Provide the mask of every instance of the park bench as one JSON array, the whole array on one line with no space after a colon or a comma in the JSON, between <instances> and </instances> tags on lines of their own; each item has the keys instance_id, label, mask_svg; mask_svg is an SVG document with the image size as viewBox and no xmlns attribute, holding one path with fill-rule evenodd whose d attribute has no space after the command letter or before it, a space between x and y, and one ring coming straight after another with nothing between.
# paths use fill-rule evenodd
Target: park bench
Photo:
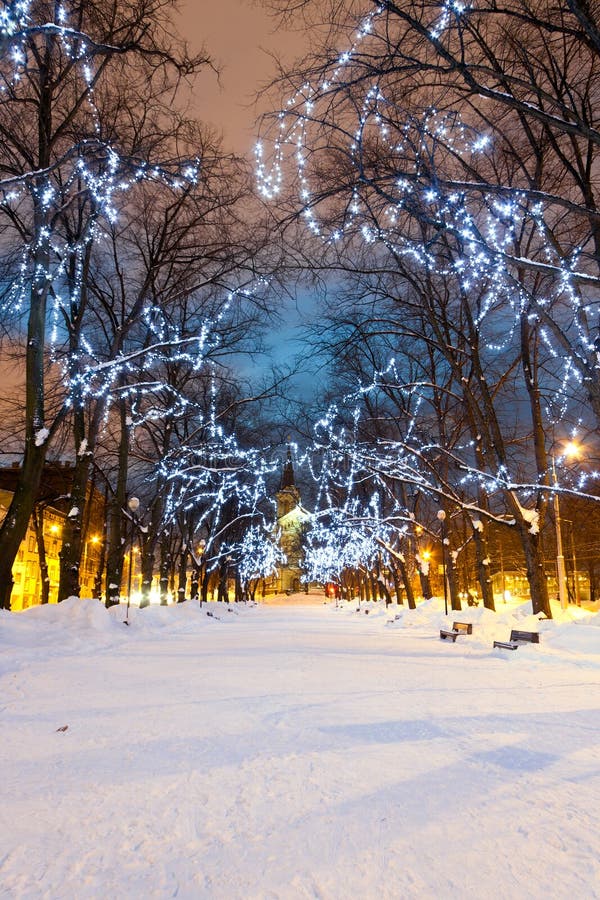
<instances>
[{"instance_id":1,"label":"park bench","mask_svg":"<svg viewBox=\"0 0 600 900\"><path fill-rule=\"evenodd\" d=\"M452 630L448 630L440 629L440 640L450 640L454 643L459 635L467 635L472 634L472 623L453 622Z\"/></svg>"},{"instance_id":2,"label":"park bench","mask_svg":"<svg viewBox=\"0 0 600 900\"><path fill-rule=\"evenodd\" d=\"M508 642L494 641L493 647L503 649L516 650L522 643L539 643L539 633L537 632L522 631L513 629L511 630L510 637Z\"/></svg>"}]
</instances>

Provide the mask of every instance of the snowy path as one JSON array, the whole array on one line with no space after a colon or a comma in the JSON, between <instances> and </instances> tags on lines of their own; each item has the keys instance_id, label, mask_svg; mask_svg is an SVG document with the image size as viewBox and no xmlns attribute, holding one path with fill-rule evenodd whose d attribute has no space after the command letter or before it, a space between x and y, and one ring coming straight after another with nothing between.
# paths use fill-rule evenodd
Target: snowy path
<instances>
[{"instance_id":1,"label":"snowy path","mask_svg":"<svg viewBox=\"0 0 600 900\"><path fill-rule=\"evenodd\" d=\"M600 793L600 657L542 654L531 646L509 655L490 650L489 641L439 642L433 625L387 629L381 616L359 617L321 605L245 609L216 621L187 609L138 612L129 630L98 606L99 627L22 617L1 639L0 727L3 755L0 819L0 896L14 898L332 898L577 898L600 897L599 827Z\"/></svg>"}]
</instances>

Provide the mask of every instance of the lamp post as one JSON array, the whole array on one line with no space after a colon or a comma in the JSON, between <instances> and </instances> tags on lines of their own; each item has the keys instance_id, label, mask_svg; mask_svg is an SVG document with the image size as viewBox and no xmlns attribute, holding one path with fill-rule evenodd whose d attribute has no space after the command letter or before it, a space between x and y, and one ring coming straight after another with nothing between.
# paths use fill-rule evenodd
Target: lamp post
<instances>
[{"instance_id":1,"label":"lamp post","mask_svg":"<svg viewBox=\"0 0 600 900\"><path fill-rule=\"evenodd\" d=\"M569 519L562 518L561 521L570 525L569 534L570 552L572 560L573 572L573 598L577 606L581 605L579 582L579 576L577 566L577 561L574 536L574 522Z\"/></svg>"},{"instance_id":2,"label":"lamp post","mask_svg":"<svg viewBox=\"0 0 600 900\"><path fill-rule=\"evenodd\" d=\"M135 516L140 504L139 498L132 496L128 502L128 506L130 513L130 530L128 580L126 618L124 623L129 625L129 613L131 592L132 580L133 556L133 544L135 532Z\"/></svg>"},{"instance_id":3,"label":"lamp post","mask_svg":"<svg viewBox=\"0 0 600 900\"><path fill-rule=\"evenodd\" d=\"M566 582L566 575L565 562L563 550L559 495L556 489L558 485L554 454L552 454L552 466L553 482L555 489L553 496L553 506L555 525L557 556L556 564L557 568L558 590L561 609L566 609L568 605L568 598Z\"/></svg>"},{"instance_id":4,"label":"lamp post","mask_svg":"<svg viewBox=\"0 0 600 900\"><path fill-rule=\"evenodd\" d=\"M579 581L579 575L576 556L575 545L574 524L571 522L571 550L573 565L574 598L577 606L581 606L581 601Z\"/></svg>"},{"instance_id":5,"label":"lamp post","mask_svg":"<svg viewBox=\"0 0 600 900\"><path fill-rule=\"evenodd\" d=\"M441 524L442 546L442 561L443 583L444 595L445 615L448 616L448 597L446 563L447 528L445 511L440 509L437 513L437 517Z\"/></svg>"}]
</instances>

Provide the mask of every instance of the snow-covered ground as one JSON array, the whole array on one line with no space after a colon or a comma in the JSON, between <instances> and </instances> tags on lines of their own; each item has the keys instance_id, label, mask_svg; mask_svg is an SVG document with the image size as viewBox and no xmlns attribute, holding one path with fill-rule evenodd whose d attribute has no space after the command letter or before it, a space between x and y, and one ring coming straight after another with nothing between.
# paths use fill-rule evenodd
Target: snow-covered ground
<instances>
[{"instance_id":1,"label":"snow-covered ground","mask_svg":"<svg viewBox=\"0 0 600 900\"><path fill-rule=\"evenodd\" d=\"M553 622L539 622L521 608L500 611L469 610L456 618L474 623L474 633L453 643L439 641L438 628L447 621L437 600L408 613L393 607L324 604L322 599L299 596L285 603L230 608L210 603L210 616L193 604L131 611L131 627L123 626L123 607L107 611L97 601L76 601L0 616L0 896L14 898L312 898L571 898L600 897L600 615L570 609ZM541 632L541 642L512 651L492 650L493 639L507 639L513 626Z\"/></svg>"}]
</instances>

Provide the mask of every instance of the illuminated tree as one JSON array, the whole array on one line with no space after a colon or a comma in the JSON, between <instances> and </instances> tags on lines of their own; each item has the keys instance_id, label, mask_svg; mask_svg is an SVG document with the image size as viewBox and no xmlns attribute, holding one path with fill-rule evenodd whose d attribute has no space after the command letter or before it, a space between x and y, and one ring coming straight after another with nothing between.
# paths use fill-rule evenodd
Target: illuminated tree
<instances>
[{"instance_id":1,"label":"illuminated tree","mask_svg":"<svg viewBox=\"0 0 600 900\"><path fill-rule=\"evenodd\" d=\"M372 260L365 251L357 258L352 244L338 251L338 271L343 271L347 287L336 295L329 314L321 319L318 335L320 353L330 353L340 391L349 395L346 416L350 423L354 403L363 447L399 443L399 454L412 453L414 466L422 471L430 494L447 511L449 524L459 518L466 526L475 554L477 574L485 606L493 608L486 523L504 520L519 532L536 606L547 609L541 535L548 498L549 477L542 399L560 391L560 380L547 362L543 368L538 337L523 317L518 331L503 331L507 319L500 303L488 310L484 319L476 318L485 296L466 295L452 276L424 272L418 267L400 266L380 251ZM406 512L414 511L416 489L405 490L397 474L387 489L395 499L402 495ZM532 529L531 512L535 513L536 529ZM530 486L537 477L538 489Z\"/></svg>"},{"instance_id":2,"label":"illuminated tree","mask_svg":"<svg viewBox=\"0 0 600 900\"><path fill-rule=\"evenodd\" d=\"M598 47L593 11L578 2L559 7L516 0L502 7L486 2L472 6L439 2L378 3L354 19L359 4L330 4L327 39L299 70L280 79L296 88L272 119L270 156L262 143L257 148L258 175L265 196L277 202L283 223L300 218L323 247L324 265L353 274L376 299L371 319L377 331L382 297L395 299L399 316L382 315L402 323L409 308L413 319L399 331L423 344L421 358L442 357L449 377L414 385L400 359L393 375L397 390L419 395L429 404L436 390L454 397L465 413L459 441L444 432L438 415L436 442L427 441L425 456L417 428L405 432L399 443L419 461L420 477L433 497L448 489L455 509L474 508L473 522L484 523L490 514L488 497L498 497L521 534L535 610L549 612L540 538L550 483L545 432L577 402L588 402L600 421L600 387L597 351L598 216L594 177L599 135L596 126ZM513 366L521 373L516 395L527 403L532 437L531 461L516 458L495 384L513 384ZM480 567L487 558L484 546L477 552ZM473 541L480 542L479 526L473 529ZM310 14L310 2L296 5ZM275 3L289 13L293 5ZM543 395L554 397L544 409ZM401 342L396 357L407 352Z\"/></svg>"},{"instance_id":3,"label":"illuminated tree","mask_svg":"<svg viewBox=\"0 0 600 900\"><path fill-rule=\"evenodd\" d=\"M250 600L254 601L256 589L261 580L277 574L279 565L286 563L286 558L278 543L274 534L263 526L253 526L246 530L236 550L236 554L239 560L237 566L242 586L243 593L248 596Z\"/></svg>"},{"instance_id":4,"label":"illuminated tree","mask_svg":"<svg viewBox=\"0 0 600 900\"><path fill-rule=\"evenodd\" d=\"M298 167L293 183L296 207L311 232L331 246L353 234L369 247L385 246L389 253L437 273L446 271L448 242L456 245L451 269L467 293L486 285L486 305L501 302L516 321L524 315L535 325L561 373L563 395L577 388L600 420L600 381L596 346L598 311L594 290L598 282L598 197L594 178L600 135L597 125L598 49L596 14L588 5L577 2L562 5L514 0L502 7L486 2L470 5L418 0L409 3L377 2L356 20L351 15L361 4L330 4L328 42L297 73L285 73L280 82L298 86L275 117L270 137L274 150L269 163L258 145L259 174L265 195L279 199L284 216L292 216L290 164ZM270 4L285 10L311 9L311 3L281 3Z\"/></svg>"},{"instance_id":5,"label":"illuminated tree","mask_svg":"<svg viewBox=\"0 0 600 900\"><path fill-rule=\"evenodd\" d=\"M501 7L487 2L469 5L420 0L399 5L383 0L355 20L352 14L361 4L333 4L329 11L332 34L301 71L284 75L298 87L274 119L272 167L264 162L262 146L258 148L259 172L266 195L281 197L290 175L285 156L288 149L299 169L295 182L304 219L312 231L331 243L354 231L369 243L383 243L399 255L411 256L429 268L442 266L434 233L454 237L460 248L459 272L466 287L491 276L512 293L515 311L525 297L553 341L554 352L578 372L597 412L598 378L594 343L597 321L591 293L598 280L598 218L594 171L600 133L597 128L595 96L598 89L598 29L590 6L574 2L562 6L513 0ZM545 279L544 288L531 297L522 273ZM425 246L417 222L432 232ZM290 3L271 4L289 10ZM310 9L310 2L293 6Z\"/></svg>"},{"instance_id":6,"label":"illuminated tree","mask_svg":"<svg viewBox=\"0 0 600 900\"><path fill-rule=\"evenodd\" d=\"M387 359L392 344L396 360L374 376L368 370L362 388L352 390L328 412L318 427L316 445L328 460L321 473L322 493L335 499L326 503L343 513L346 527L355 522L357 528L385 526L395 539L385 538L389 561L398 560L404 582L409 581L402 569L408 558L418 561L424 596L430 593L419 549L419 533L448 545L446 568L452 608L460 609L458 571L465 556L473 556L484 604L493 610L488 542L488 525L519 531L535 610L548 612L540 531L547 500L547 482L526 481L522 446L511 431L510 440L502 414L512 383L505 378L491 384L492 368L485 379L473 365L478 361L457 347L456 355L463 361L455 373L447 356L436 344L425 319L419 318L420 328L411 320L406 306L389 310L386 317L379 297L379 316L355 320L346 336L345 354L355 362L363 350L371 366L377 362L379 352ZM341 331L337 301L337 338L328 338L339 350ZM443 511L446 522L445 534L441 534L437 515ZM336 354L335 367L341 370L341 353ZM458 331L461 317L451 318Z\"/></svg>"},{"instance_id":7,"label":"illuminated tree","mask_svg":"<svg viewBox=\"0 0 600 900\"><path fill-rule=\"evenodd\" d=\"M141 534L143 604L148 601L158 550L165 569L165 555L181 554L181 587L185 593L185 571L189 560L200 576L210 573L228 555L234 568L237 559L236 542L265 500L266 486L261 471L267 473L270 468L262 463L259 452L250 450L251 443L245 433L249 419L258 415L262 401L271 397L272 389L250 393L248 385L236 381L235 375L224 367L224 358L237 348L241 357L242 344L229 317L224 314L213 336L214 344L208 350L201 371L196 371L188 364L173 362L163 367L162 381L135 404L128 437L127 482L143 500L143 530ZM230 311L237 321L250 323L253 318L251 311L246 318L232 305ZM256 465L256 494L248 489ZM196 577L201 591L205 585L205 577ZM201 541L203 549L201 557L196 553Z\"/></svg>"},{"instance_id":8,"label":"illuminated tree","mask_svg":"<svg viewBox=\"0 0 600 900\"><path fill-rule=\"evenodd\" d=\"M78 359L84 370L76 447L84 443L85 453L77 453L79 496L72 501L81 510L99 432L105 428L106 416L110 416L109 432L119 436L119 461L110 480L107 581L116 599L120 588L123 558L123 529L128 487L129 458L144 430L150 454L160 444L156 465L170 450L178 432L197 407L194 392L200 380L206 381L209 363L257 346L259 330L268 304L257 275L264 237L251 233L239 211L250 203L244 174L210 136L192 123L186 123L176 136L178 144L194 146L203 158L202 176L194 186L175 186L143 182L134 188L117 224L102 229L102 239L93 255L87 284L88 318L94 336ZM65 586L61 596L78 593L76 571L81 533L76 517L63 548ZM144 583L151 581L151 567L159 532L152 528L143 545L142 562ZM150 503L156 524L162 520L158 486ZM135 486L134 492L141 496L150 492ZM165 144L173 138L165 134Z\"/></svg>"},{"instance_id":9,"label":"illuminated tree","mask_svg":"<svg viewBox=\"0 0 600 900\"><path fill-rule=\"evenodd\" d=\"M4 304L25 323L25 448L22 468L14 497L0 532L0 605L8 608L12 586L11 568L32 510L50 443L77 400L77 388L71 377L78 352L87 350L82 327L86 269L100 220L115 220L117 197L140 179L169 177L172 181L196 180L195 164L180 172L177 167L153 168L144 145L122 146L101 115L107 84L122 84L129 77L140 86L145 66L149 83L155 73L170 66L179 72L192 71L200 63L172 50L168 0L103 0L97 3L41 2L4 4L0 23L4 36L4 55L0 65L2 92L0 119L3 140L0 155L0 188L3 192L2 216L5 254L21 258ZM68 351L64 365L66 385L58 413L49 420L46 405L47 365L61 365L59 348L66 343Z\"/></svg>"},{"instance_id":10,"label":"illuminated tree","mask_svg":"<svg viewBox=\"0 0 600 900\"><path fill-rule=\"evenodd\" d=\"M185 550L191 557L202 600L206 599L209 581L218 586L219 599L227 599L227 580L230 573L236 574L236 597L241 596L240 547L249 528L258 527L268 528L274 511L270 496L268 479L277 467L277 461L266 459L264 451L248 445L231 430L233 415L246 407L252 398L240 396L233 400L224 391L213 395L206 415L196 412L185 440L181 440L158 463L156 473L165 487L163 513L163 523L184 523ZM250 559L245 565L253 565Z\"/></svg>"}]
</instances>

